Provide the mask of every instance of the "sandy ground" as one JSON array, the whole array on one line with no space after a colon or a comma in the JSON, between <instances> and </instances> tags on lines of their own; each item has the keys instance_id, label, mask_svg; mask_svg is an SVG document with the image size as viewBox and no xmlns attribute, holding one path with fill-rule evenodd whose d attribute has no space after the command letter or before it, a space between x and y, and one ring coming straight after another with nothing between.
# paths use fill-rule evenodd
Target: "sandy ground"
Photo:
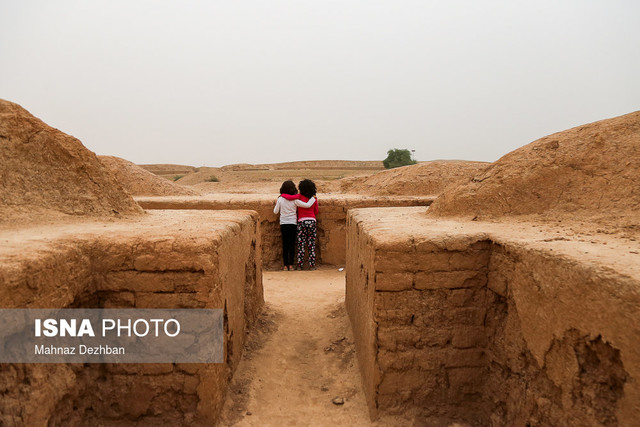
<instances>
[{"instance_id":1,"label":"sandy ground","mask_svg":"<svg viewBox=\"0 0 640 427\"><path fill-rule=\"evenodd\" d=\"M390 418L371 423L361 385L351 330L344 307L345 275L336 268L325 266L316 271L264 272L264 285L266 308L248 342L247 349L232 381L220 425L255 426L307 425L312 426L393 426L412 425L411 421L399 418ZM344 398L344 404L337 405L333 403L334 398Z\"/></svg>"}]
</instances>

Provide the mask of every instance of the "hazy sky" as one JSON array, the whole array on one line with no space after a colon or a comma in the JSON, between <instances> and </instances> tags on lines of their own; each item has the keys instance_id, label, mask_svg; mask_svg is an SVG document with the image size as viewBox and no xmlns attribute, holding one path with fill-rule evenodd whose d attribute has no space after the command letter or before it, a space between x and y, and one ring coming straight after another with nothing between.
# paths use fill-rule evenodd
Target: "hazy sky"
<instances>
[{"instance_id":1,"label":"hazy sky","mask_svg":"<svg viewBox=\"0 0 640 427\"><path fill-rule=\"evenodd\" d=\"M382 160L391 147L415 149L418 160L441 159L495 160L503 154L547 134L585 123L640 110L640 0L435 1L371 0L182 0L42 0L0 0L0 97L18 103L49 124L75 136L96 153L116 155L138 163L179 163L197 166L321 159Z\"/></svg>"}]
</instances>

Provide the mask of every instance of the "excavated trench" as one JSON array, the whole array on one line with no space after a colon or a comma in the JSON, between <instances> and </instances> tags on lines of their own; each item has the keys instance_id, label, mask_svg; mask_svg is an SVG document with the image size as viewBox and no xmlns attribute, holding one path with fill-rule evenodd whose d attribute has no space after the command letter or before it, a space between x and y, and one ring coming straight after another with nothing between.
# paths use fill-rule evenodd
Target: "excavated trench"
<instances>
[{"instance_id":1,"label":"excavated trench","mask_svg":"<svg viewBox=\"0 0 640 427\"><path fill-rule=\"evenodd\" d=\"M325 236L343 233L346 244L346 302L362 384L352 387L362 391L372 419L399 414L428 422L462 422L479 425L627 425L638 413L636 376L639 359L637 330L623 326L637 318L637 283L625 281L609 271L607 277L596 274L590 267L482 232L440 232L437 226L420 230L411 225L423 216L424 208L352 209L344 225L336 218L337 229L326 228ZM140 226L93 225L78 236L77 231L55 236L37 236L28 244L16 243L11 261L0 267L4 307L98 307L181 308L226 307L226 363L217 365L173 364L32 365L6 364L0 368L2 425L75 424L109 422L151 424L214 424L222 411L227 386L243 354L245 335L262 309L262 254L260 222L272 221L253 212L154 211ZM313 336L314 322L298 322L299 334ZM156 224L167 221L167 229ZM593 309L603 309L596 317Z\"/></svg>"},{"instance_id":2,"label":"excavated trench","mask_svg":"<svg viewBox=\"0 0 640 427\"><path fill-rule=\"evenodd\" d=\"M242 355L246 333L262 308L262 265L273 265L279 257L280 245L274 243L279 232L270 199L255 206L264 217L261 221L255 211L240 210L241 205L224 205L233 211L206 208L202 210L152 210L145 219L121 222L76 224L32 230L26 228L6 235L0 274L2 308L225 308L225 363L220 365L173 364L3 364L0 368L0 425L75 424L91 422L154 424L211 424L218 418L228 383ZM345 201L326 200L319 235L321 256L325 263L344 263L344 251L346 212ZM363 204L423 203L421 198L369 200ZM264 246L261 238L269 240Z\"/></svg>"}]
</instances>

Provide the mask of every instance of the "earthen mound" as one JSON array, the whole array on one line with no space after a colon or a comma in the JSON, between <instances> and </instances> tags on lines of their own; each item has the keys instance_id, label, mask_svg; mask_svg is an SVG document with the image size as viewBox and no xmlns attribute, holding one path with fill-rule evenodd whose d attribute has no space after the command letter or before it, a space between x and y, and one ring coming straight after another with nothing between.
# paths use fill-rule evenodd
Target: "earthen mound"
<instances>
[{"instance_id":1,"label":"earthen mound","mask_svg":"<svg viewBox=\"0 0 640 427\"><path fill-rule=\"evenodd\" d=\"M186 165L168 164L141 164L137 165L144 169L148 171L157 175L168 177L174 177L177 175L185 175L188 173L194 172L197 168L190 166Z\"/></svg>"},{"instance_id":2,"label":"earthen mound","mask_svg":"<svg viewBox=\"0 0 640 427\"><path fill-rule=\"evenodd\" d=\"M0 99L0 223L29 221L38 217L49 218L67 215L111 216L142 213L142 210L102 164L94 153L85 148L79 140L47 125L16 104Z\"/></svg>"},{"instance_id":3,"label":"earthen mound","mask_svg":"<svg viewBox=\"0 0 640 427\"><path fill-rule=\"evenodd\" d=\"M341 192L383 196L388 195L436 195L440 193L449 185L457 183L472 176L487 167L491 163L480 162L445 160L436 160L379 172L369 176L344 178L336 182L336 190Z\"/></svg>"},{"instance_id":4,"label":"earthen mound","mask_svg":"<svg viewBox=\"0 0 640 427\"><path fill-rule=\"evenodd\" d=\"M131 194L135 196L162 196L185 195L198 195L199 192L175 183L152 173L133 163L121 158L112 156L99 156L99 160L107 167L125 189Z\"/></svg>"},{"instance_id":5,"label":"earthen mound","mask_svg":"<svg viewBox=\"0 0 640 427\"><path fill-rule=\"evenodd\" d=\"M576 214L597 218L639 218L640 198L640 111L626 115L581 126L547 136L522 147L506 155L462 185L447 190L435 201L429 210L429 215L475 217L481 219L514 215L541 214L545 216L570 215L575 218Z\"/></svg>"}]
</instances>

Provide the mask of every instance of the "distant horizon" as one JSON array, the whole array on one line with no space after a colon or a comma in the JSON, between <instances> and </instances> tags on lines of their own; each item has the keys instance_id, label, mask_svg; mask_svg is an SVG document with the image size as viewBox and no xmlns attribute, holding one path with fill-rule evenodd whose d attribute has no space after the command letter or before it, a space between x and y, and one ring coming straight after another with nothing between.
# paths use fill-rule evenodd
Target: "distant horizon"
<instances>
[{"instance_id":1,"label":"distant horizon","mask_svg":"<svg viewBox=\"0 0 640 427\"><path fill-rule=\"evenodd\" d=\"M203 167L218 168L228 166L241 165L245 164L250 165L270 165L286 163L309 162L329 162L333 161L354 162L382 162L386 154L386 150L381 159L338 159L334 158L318 159L308 159L286 160L278 162L262 162L252 163L246 162L219 164L202 164L198 166L194 164L167 162L150 163L145 161L141 162L137 162L128 158L109 153L100 153L93 150L79 138L74 135L67 132L63 129L59 129L55 124L49 123L45 120L32 112L26 106L20 105L36 117L51 126L69 135L78 139L88 148L99 156L108 156L119 157L131 162L139 166L165 165L184 166L199 168ZM419 163L442 161L476 162L493 163L511 152L540 139L561 132L592 123L623 116L639 111L638 109L620 115L598 119L590 122L582 123L563 129L555 131L542 135L511 150L502 154L493 161L487 160L478 160L458 158L446 158L428 159L424 160L420 159L415 159ZM391 147L388 149L410 149L409 147ZM15 102L6 98L5 101Z\"/></svg>"},{"instance_id":2,"label":"distant horizon","mask_svg":"<svg viewBox=\"0 0 640 427\"><path fill-rule=\"evenodd\" d=\"M288 163L297 163L320 162L378 162L382 163L383 160L358 160L346 159L348 160L340 159L316 159L312 160L298 160L270 163L237 163L227 164L220 166L200 165L200 166L172 163L134 163L139 166L158 166L162 165L173 166L181 166L199 168L205 167L218 168L229 166L243 165L260 166L276 165ZM493 162L489 162L461 159L432 159L430 160L417 160L417 163L442 162L470 162L491 163ZM98 154L96 155L103 156L102 154ZM107 157L111 155L103 155ZM112 157L118 157L117 155Z\"/></svg>"},{"instance_id":3,"label":"distant horizon","mask_svg":"<svg viewBox=\"0 0 640 427\"><path fill-rule=\"evenodd\" d=\"M319 159L286 160L278 162L242 162L211 165L213 164L203 164L199 166L192 164L169 162L147 163L149 162L138 162L115 154L105 153L100 153L93 150L97 156L98 155L119 157L141 166L146 165L169 165L197 167L207 167L218 168L228 166L247 164L254 165L266 165L297 162L346 161L370 162L377 161L382 162L386 154L386 150L381 159L337 159L333 158ZM479 160L459 158L446 158L428 159L424 160L420 159L416 159L418 163L438 161L458 161L479 162L492 163L498 160L507 154L524 146L550 135L592 123L626 115L631 114L640 110L640 108L636 110L614 116L597 119L590 122L580 123L570 127L554 131L536 138L500 155L494 160ZM80 140L87 148L92 149L83 141L74 135L68 133L34 114L38 118L49 125ZM388 148L410 149L411 148L396 146ZM20 105L24 108L31 113L27 107ZM5 99L6 100L12 102L11 100Z\"/></svg>"}]
</instances>

